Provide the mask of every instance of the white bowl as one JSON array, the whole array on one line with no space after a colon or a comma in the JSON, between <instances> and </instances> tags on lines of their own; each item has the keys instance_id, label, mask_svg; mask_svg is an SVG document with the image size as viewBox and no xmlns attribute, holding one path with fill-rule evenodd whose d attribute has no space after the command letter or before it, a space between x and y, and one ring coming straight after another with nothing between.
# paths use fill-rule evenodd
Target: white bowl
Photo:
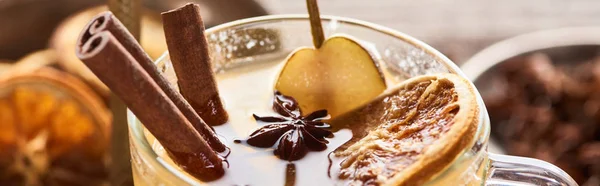
<instances>
[{"instance_id":1,"label":"white bowl","mask_svg":"<svg viewBox=\"0 0 600 186\"><path fill-rule=\"evenodd\" d=\"M498 64L507 60L513 57L528 53L547 51L560 47L562 50L571 48L575 49L582 46L596 46L600 47L600 27L574 27L572 28L564 28L549 30L538 31L521 35L501 41L490 46L477 53L463 64L461 68L466 75L472 82L476 83L478 79L487 71L494 67ZM489 151L497 153L505 153L503 148L497 144L493 136L490 138ZM553 52L547 52L551 55Z\"/></svg>"}]
</instances>

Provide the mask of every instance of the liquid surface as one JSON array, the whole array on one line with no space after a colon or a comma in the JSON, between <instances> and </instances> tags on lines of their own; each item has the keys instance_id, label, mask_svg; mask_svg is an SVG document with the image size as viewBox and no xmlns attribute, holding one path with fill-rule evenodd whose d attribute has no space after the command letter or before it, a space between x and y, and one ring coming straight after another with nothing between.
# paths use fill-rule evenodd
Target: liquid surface
<instances>
[{"instance_id":1,"label":"liquid surface","mask_svg":"<svg viewBox=\"0 0 600 186\"><path fill-rule=\"evenodd\" d=\"M281 186L286 184L286 172L289 163L274 156L272 148L258 148L233 142L238 139L246 139L251 133L265 124L254 119L251 114L263 116L272 116L277 115L272 109L273 90L274 80L281 67L280 61L276 61L235 68L230 70L223 74L216 74L220 93L230 118L227 124L214 127L224 144L231 148L231 153L227 159L230 165L223 178L209 183L216 185L268 185ZM333 185L332 181L327 174L329 164L328 153L332 151L347 141L353 136L348 129L335 132L333 138L328 138L329 142L326 150L318 152L311 151L302 159L294 161L296 174L295 179L295 185ZM154 140L153 148L161 158L176 167L166 154L158 142Z\"/></svg>"},{"instance_id":2,"label":"liquid surface","mask_svg":"<svg viewBox=\"0 0 600 186\"><path fill-rule=\"evenodd\" d=\"M251 115L270 116L278 115L272 110L273 90L274 80L281 68L282 63L279 59L274 62L257 63L250 66L237 67L217 76L219 90L230 117L229 123L215 127L217 134L225 144L231 148L231 153L227 159L229 164L224 177L216 181L200 184L223 185L288 185L292 182L296 185L343 185L345 181L340 181L340 160L329 154L352 139L352 144L368 134L368 131L378 130L377 125L382 124L391 130L404 130L411 125L399 125L392 127L388 126L408 118L402 114L417 107L417 100L431 82L424 82L413 87L411 92L404 93L387 101L387 106L375 111L392 118L380 118L373 120L366 118L355 118L351 121L362 122L366 119L373 122L363 128L345 126L353 129L354 133L348 129L334 129L334 138L328 138L329 142L326 150L318 152L311 151L302 159L294 161L293 171L289 162L277 158L273 153L273 148L258 148L243 144L235 143L234 140L244 140L254 131L266 124L255 120ZM420 142L433 142L436 134L429 134L427 129L421 128L414 130L423 130L426 134L407 132L403 139L389 138L391 145L404 146L403 142L426 139ZM441 99L440 104L430 104L425 110L436 112L444 109L451 100L452 95L448 96L444 93L452 93L451 88L443 86L436 95L443 95L449 99ZM379 162L379 165L393 164L398 166L381 173L388 178L411 162ZM164 161L176 167L156 140L152 139L154 149ZM386 70L382 70L390 86L398 83ZM409 152L401 153L398 159L411 161L410 148ZM426 116L429 114L420 114L416 110L415 120L428 120L432 118L418 117L422 115ZM342 172L342 178L356 179ZM432 135L434 138L422 138L418 135ZM350 167L361 169L360 162ZM366 174L366 178L374 176L374 173ZM438 119L446 121L452 117ZM385 156L397 156L398 154L388 154ZM290 176L290 172L295 172L295 176ZM387 124L381 120L389 120ZM182 173L194 180L190 175ZM367 151L360 154L369 154ZM431 103L437 103L435 99ZM429 127L437 127L436 124ZM339 149L349 148L345 146ZM329 172L330 168L335 171ZM407 121L403 123L411 123Z\"/></svg>"}]
</instances>

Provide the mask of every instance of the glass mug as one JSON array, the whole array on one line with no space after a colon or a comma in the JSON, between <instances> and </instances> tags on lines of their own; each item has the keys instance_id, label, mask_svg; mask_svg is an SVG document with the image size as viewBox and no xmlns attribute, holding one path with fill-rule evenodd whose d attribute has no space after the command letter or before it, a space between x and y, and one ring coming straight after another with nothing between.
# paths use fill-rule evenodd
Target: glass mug
<instances>
[{"instance_id":1,"label":"glass mug","mask_svg":"<svg viewBox=\"0 0 600 186\"><path fill-rule=\"evenodd\" d=\"M206 33L214 65L214 70L218 73L227 73L227 70L240 65L251 65L265 61L282 60L295 49L302 46L312 46L309 21L305 15L275 15L238 20L208 29ZM569 175L559 168L549 163L539 160L528 158L494 154L487 151L490 128L489 118L481 97L477 94L478 104L481 109L476 137L471 144L461 152L451 165L432 178L426 185L578 185ZM407 35L385 27L362 21L346 18L330 16L322 16L323 28L326 35L341 33L350 35L358 39L360 43L372 53L374 58L398 81L415 76L442 72L458 74L466 78L457 66L442 54L426 44ZM136 117L129 110L128 119L134 183L138 185L203 185L175 167L161 159L152 148L149 138L153 139ZM158 67L173 85L177 83L167 53L156 61Z\"/></svg>"}]
</instances>

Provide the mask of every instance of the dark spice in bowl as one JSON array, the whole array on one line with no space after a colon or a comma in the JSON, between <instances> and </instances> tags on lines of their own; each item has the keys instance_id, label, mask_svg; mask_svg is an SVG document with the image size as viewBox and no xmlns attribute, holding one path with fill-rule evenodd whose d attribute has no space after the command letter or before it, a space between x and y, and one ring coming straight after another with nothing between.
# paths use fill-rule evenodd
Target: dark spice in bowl
<instances>
[{"instance_id":1,"label":"dark spice in bowl","mask_svg":"<svg viewBox=\"0 0 600 186\"><path fill-rule=\"evenodd\" d=\"M492 135L504 148L508 154L542 159L558 166L567 172L581 185L600 185L600 52L599 48L595 46L578 46L576 47L561 47L543 50L514 57L498 64L486 72L475 81L487 107L490 116L492 127Z\"/></svg>"}]
</instances>

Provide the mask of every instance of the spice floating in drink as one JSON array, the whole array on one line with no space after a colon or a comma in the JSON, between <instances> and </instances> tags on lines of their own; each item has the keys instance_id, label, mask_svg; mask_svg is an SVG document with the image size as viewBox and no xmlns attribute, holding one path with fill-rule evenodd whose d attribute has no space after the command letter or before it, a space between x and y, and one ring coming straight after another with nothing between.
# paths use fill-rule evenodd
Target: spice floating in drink
<instances>
[{"instance_id":1,"label":"spice floating in drink","mask_svg":"<svg viewBox=\"0 0 600 186\"><path fill-rule=\"evenodd\" d=\"M170 89L169 85L160 87L160 79L153 79L162 75L158 74L149 75L158 72L153 70L146 71L142 64L152 60L146 59L148 55L141 55L135 52L144 52L131 35L127 33L123 26L112 26L108 25L110 29L96 31L96 26L86 27L79 39L77 50L77 55L103 83L107 85L139 118L145 126L161 143L175 162L188 172L200 179L208 181L217 179L224 175L223 157L219 156L207 143L207 138L214 135L211 130L207 131L196 130L174 102L162 88ZM112 25L120 25L119 21L111 15L106 16L100 15L89 24L92 25L102 25L96 24L111 20ZM172 96L180 96L177 94L168 94ZM173 89L166 92L175 92ZM180 98L176 100L184 100Z\"/></svg>"},{"instance_id":2,"label":"spice floating in drink","mask_svg":"<svg viewBox=\"0 0 600 186\"><path fill-rule=\"evenodd\" d=\"M368 104L343 116L334 119L331 124L346 125L354 130L353 139L335 151L334 156L340 161L333 161L332 177L336 177L346 184L355 185L421 185L442 170L450 165L463 149L467 147L475 136L478 122L479 110L476 102L474 89L468 80L452 74L433 75L419 76L409 79L394 87Z\"/></svg>"},{"instance_id":3,"label":"spice floating in drink","mask_svg":"<svg viewBox=\"0 0 600 186\"><path fill-rule=\"evenodd\" d=\"M214 78L214 74L210 57L208 51L208 45L204 33L204 24L200 13L200 9L199 5L193 4L187 4L180 8L168 12L162 13L164 28L170 58L177 76L180 92L207 124L214 126L224 124L228 119L228 115L225 110L217 89L217 85Z\"/></svg>"},{"instance_id":4,"label":"spice floating in drink","mask_svg":"<svg viewBox=\"0 0 600 186\"><path fill-rule=\"evenodd\" d=\"M273 109L281 116L261 116L253 115L254 120L269 123L253 132L246 141L249 145L262 148L267 148L277 144L274 153L278 157L283 160L293 161L302 158L310 151L322 151L326 149L328 143L326 137L333 137L333 133L329 131L329 124L322 122L328 115L326 110L321 110L311 113L306 116L302 116L302 113L295 99L276 92L273 101Z\"/></svg>"}]
</instances>

